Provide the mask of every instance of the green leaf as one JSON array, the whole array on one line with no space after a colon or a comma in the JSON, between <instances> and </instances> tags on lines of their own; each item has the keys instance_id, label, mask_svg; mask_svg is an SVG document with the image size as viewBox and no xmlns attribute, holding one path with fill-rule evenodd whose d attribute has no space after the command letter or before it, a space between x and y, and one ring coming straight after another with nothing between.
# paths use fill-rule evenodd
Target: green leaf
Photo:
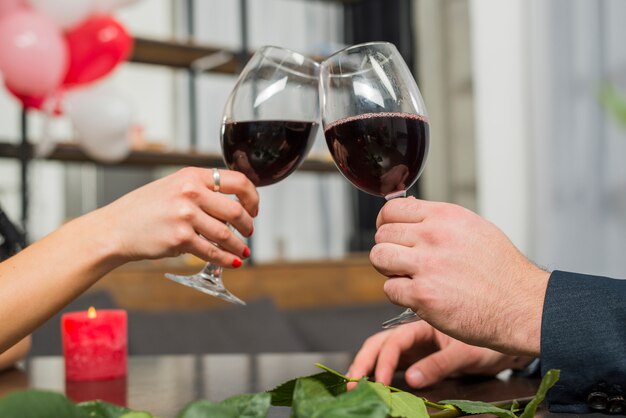
<instances>
[{"instance_id":1,"label":"green leaf","mask_svg":"<svg viewBox=\"0 0 626 418\"><path fill-rule=\"evenodd\" d=\"M236 413L238 417L245 418L263 418L267 416L270 408L271 395L268 393L258 393L256 394L245 394L232 397L225 400L220 403L222 405L233 409Z\"/></svg>"},{"instance_id":2,"label":"green leaf","mask_svg":"<svg viewBox=\"0 0 626 418\"><path fill-rule=\"evenodd\" d=\"M535 414L538 407L545 398L547 393L552 386L557 382L560 376L560 370L555 369L551 369L543 377L537 392L535 396L526 406L523 412L520 416L520 418L532 418Z\"/></svg>"},{"instance_id":3,"label":"green leaf","mask_svg":"<svg viewBox=\"0 0 626 418\"><path fill-rule=\"evenodd\" d=\"M130 412L125 414L118 418L154 418L151 414L144 412Z\"/></svg>"},{"instance_id":4,"label":"green leaf","mask_svg":"<svg viewBox=\"0 0 626 418\"><path fill-rule=\"evenodd\" d=\"M60 394L52 392L36 390L29 390L27 391L20 391L11 393L0 400L0 417L7 418L86 418L87 416L69 400L64 396Z\"/></svg>"},{"instance_id":5,"label":"green leaf","mask_svg":"<svg viewBox=\"0 0 626 418\"><path fill-rule=\"evenodd\" d=\"M293 396L292 409L292 417L312 417L314 413L318 410L320 405L334 399L334 396L326 388L324 382L312 376L312 377L301 378L296 380Z\"/></svg>"},{"instance_id":6,"label":"green leaf","mask_svg":"<svg viewBox=\"0 0 626 418\"><path fill-rule=\"evenodd\" d=\"M396 418L428 418L429 415L425 405L423 399L407 392L393 392L391 395L391 409L390 416Z\"/></svg>"},{"instance_id":7,"label":"green leaf","mask_svg":"<svg viewBox=\"0 0 626 418\"><path fill-rule=\"evenodd\" d=\"M384 400L380 398L377 391L363 378L355 389L338 396L331 400L320 403L311 415L292 415L296 418L386 418L390 410Z\"/></svg>"},{"instance_id":8,"label":"green leaf","mask_svg":"<svg viewBox=\"0 0 626 418\"><path fill-rule=\"evenodd\" d=\"M185 407L177 416L177 418L209 418L207 417L216 418L239 418L234 408L229 407L208 401L201 401L193 402Z\"/></svg>"},{"instance_id":9,"label":"green leaf","mask_svg":"<svg viewBox=\"0 0 626 418\"><path fill-rule=\"evenodd\" d=\"M377 394L389 407L392 411L392 404L391 391L389 387L381 383L368 381L367 382L371 389L373 389Z\"/></svg>"},{"instance_id":10,"label":"green leaf","mask_svg":"<svg viewBox=\"0 0 626 418\"><path fill-rule=\"evenodd\" d=\"M270 407L270 394L266 393L259 393L257 394L248 394L238 395L227 399L219 403L210 402L205 400L201 401L193 402L185 407L176 418L206 418L210 417L231 418L266 418Z\"/></svg>"},{"instance_id":11,"label":"green leaf","mask_svg":"<svg viewBox=\"0 0 626 418\"><path fill-rule=\"evenodd\" d=\"M606 84L600 89L599 99L606 111L613 115L613 117L621 123L626 125L626 101L611 84Z\"/></svg>"},{"instance_id":12,"label":"green leaf","mask_svg":"<svg viewBox=\"0 0 626 418\"><path fill-rule=\"evenodd\" d=\"M87 402L79 403L76 407L89 417L92 418L119 418L132 411L130 409L112 404L101 401L91 401Z\"/></svg>"},{"instance_id":13,"label":"green leaf","mask_svg":"<svg viewBox=\"0 0 626 418\"><path fill-rule=\"evenodd\" d=\"M298 380L303 379L313 379L319 381L326 389L329 393L335 396L346 392L346 380L335 374L327 372L317 374L288 381L268 392L271 394L271 405L278 406L292 406L295 388Z\"/></svg>"},{"instance_id":14,"label":"green leaf","mask_svg":"<svg viewBox=\"0 0 626 418\"><path fill-rule=\"evenodd\" d=\"M407 392L401 391L392 392L390 388L382 383L374 382L367 382L369 385L384 402L389 407L390 411L389 416L393 418L428 418L429 416L425 405L423 399Z\"/></svg>"},{"instance_id":15,"label":"green leaf","mask_svg":"<svg viewBox=\"0 0 626 418\"><path fill-rule=\"evenodd\" d=\"M314 381L298 382L294 399L292 413L292 418L386 418L389 413L389 408L385 402L380 397L374 388L364 379L359 382L355 389L335 397L331 396L326 390L326 393L313 391L319 395L313 398L306 398L300 395L300 393L304 394L304 386L307 385L306 391L311 390L311 386L319 388L320 383Z\"/></svg>"},{"instance_id":16,"label":"green leaf","mask_svg":"<svg viewBox=\"0 0 626 418\"><path fill-rule=\"evenodd\" d=\"M443 400L437 403L440 404L448 404L454 406L466 414L490 414L495 415L501 418L516 418L516 415L510 410L501 408L489 403L479 401L457 400Z\"/></svg>"}]
</instances>

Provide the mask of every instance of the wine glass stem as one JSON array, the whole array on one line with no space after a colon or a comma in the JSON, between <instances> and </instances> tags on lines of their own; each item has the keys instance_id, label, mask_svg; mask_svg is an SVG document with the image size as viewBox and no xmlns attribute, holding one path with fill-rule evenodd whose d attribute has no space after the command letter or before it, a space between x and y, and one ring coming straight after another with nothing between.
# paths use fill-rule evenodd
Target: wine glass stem
<instances>
[{"instance_id":1,"label":"wine glass stem","mask_svg":"<svg viewBox=\"0 0 626 418\"><path fill-rule=\"evenodd\" d=\"M223 267L213 263L209 262L205 264L205 265L200 274L206 279L217 285L221 285L221 276L223 271ZM235 231L234 227L231 224L227 223L228 228L232 231Z\"/></svg>"},{"instance_id":2,"label":"wine glass stem","mask_svg":"<svg viewBox=\"0 0 626 418\"><path fill-rule=\"evenodd\" d=\"M221 278L222 270L223 272L223 267L219 265L209 262L210 263L206 263L201 273L204 277L214 282L215 283L217 278L218 280Z\"/></svg>"},{"instance_id":3,"label":"wine glass stem","mask_svg":"<svg viewBox=\"0 0 626 418\"><path fill-rule=\"evenodd\" d=\"M411 308L407 308L404 312L397 316L383 323L383 329L391 328L407 323L422 320ZM405 190L394 192L385 196L385 200L389 201L396 198L405 198L407 194Z\"/></svg>"},{"instance_id":4,"label":"wine glass stem","mask_svg":"<svg viewBox=\"0 0 626 418\"><path fill-rule=\"evenodd\" d=\"M385 196L386 201L389 201L396 198L404 198L408 195L407 194L406 190L401 190L403 191L399 191L393 192Z\"/></svg>"}]
</instances>

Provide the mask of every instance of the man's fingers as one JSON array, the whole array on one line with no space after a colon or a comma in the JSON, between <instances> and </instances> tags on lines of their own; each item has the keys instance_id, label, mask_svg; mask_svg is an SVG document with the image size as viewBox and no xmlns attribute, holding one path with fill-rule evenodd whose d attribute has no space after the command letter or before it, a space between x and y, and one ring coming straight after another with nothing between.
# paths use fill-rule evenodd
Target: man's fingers
<instances>
[{"instance_id":1,"label":"man's fingers","mask_svg":"<svg viewBox=\"0 0 626 418\"><path fill-rule=\"evenodd\" d=\"M375 236L375 240L376 244L385 243L389 243L396 244L408 247L412 247L417 243L418 237L418 231L414 224L399 223L382 224L377 230Z\"/></svg>"},{"instance_id":2,"label":"man's fingers","mask_svg":"<svg viewBox=\"0 0 626 418\"><path fill-rule=\"evenodd\" d=\"M407 198L399 198L393 199L387 202L380 211L377 217L376 226L377 228L384 224L391 223L414 223L421 222L426 218L429 206L431 202L416 199L413 197L409 197Z\"/></svg>"},{"instance_id":3,"label":"man's fingers","mask_svg":"<svg viewBox=\"0 0 626 418\"><path fill-rule=\"evenodd\" d=\"M406 381L412 388L420 388L428 386L438 382L444 379L462 368L465 364L464 353L456 350L454 345L450 345L428 356L417 362L406 371L405 376Z\"/></svg>"},{"instance_id":4,"label":"man's fingers","mask_svg":"<svg viewBox=\"0 0 626 418\"><path fill-rule=\"evenodd\" d=\"M382 274L389 277L396 276L409 276L419 271L419 266L418 253L411 248L401 245L389 243L381 243L375 245L370 252L370 260L373 266Z\"/></svg>"},{"instance_id":5,"label":"man's fingers","mask_svg":"<svg viewBox=\"0 0 626 418\"><path fill-rule=\"evenodd\" d=\"M350 378L361 378L368 375L373 371L381 348L384 342L392 331L388 331L380 332L368 338L363 344L352 363L347 374Z\"/></svg>"},{"instance_id":6,"label":"man's fingers","mask_svg":"<svg viewBox=\"0 0 626 418\"><path fill-rule=\"evenodd\" d=\"M400 359L404 353L414 348L416 341L415 330L413 324L407 324L393 329L389 336L385 341L380 351L376 365L376 370L375 374L376 380L387 385L391 384L392 377L398 366Z\"/></svg>"},{"instance_id":7,"label":"man's fingers","mask_svg":"<svg viewBox=\"0 0 626 418\"><path fill-rule=\"evenodd\" d=\"M394 277L387 280L384 285L384 291L390 301L397 305L409 308L414 309L415 299L413 295L414 290L413 285L413 279L406 277Z\"/></svg>"}]
</instances>

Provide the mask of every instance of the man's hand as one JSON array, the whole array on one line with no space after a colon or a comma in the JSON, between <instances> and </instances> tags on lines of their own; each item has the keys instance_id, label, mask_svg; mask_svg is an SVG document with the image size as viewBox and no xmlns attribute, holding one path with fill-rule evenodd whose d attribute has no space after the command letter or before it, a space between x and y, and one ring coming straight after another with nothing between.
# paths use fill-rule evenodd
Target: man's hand
<instances>
[{"instance_id":1,"label":"man's hand","mask_svg":"<svg viewBox=\"0 0 626 418\"><path fill-rule=\"evenodd\" d=\"M538 356L540 348L541 315L549 274L532 264L497 227L474 213L456 205L423 201L412 198L390 200L380 211L377 222L376 244L371 251L370 260L376 269L390 278L385 284L384 290L393 303L414 309L420 317L444 333L469 344L487 347L510 354Z\"/></svg>"},{"instance_id":2,"label":"man's hand","mask_svg":"<svg viewBox=\"0 0 626 418\"><path fill-rule=\"evenodd\" d=\"M529 357L510 356L485 348L468 345L452 338L438 331L424 321L420 321L375 334L365 341L350 367L348 375L356 379L373 373L376 381L389 385L396 370L406 370L405 379L408 385L414 388L422 388L438 382L447 377L468 374L494 376L507 368L523 368L533 360Z\"/></svg>"}]
</instances>

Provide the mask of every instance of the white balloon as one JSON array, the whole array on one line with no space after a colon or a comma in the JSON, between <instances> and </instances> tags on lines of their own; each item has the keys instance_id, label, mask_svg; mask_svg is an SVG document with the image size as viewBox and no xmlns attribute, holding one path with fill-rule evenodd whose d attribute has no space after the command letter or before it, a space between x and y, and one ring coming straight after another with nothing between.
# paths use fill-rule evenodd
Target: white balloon
<instances>
[{"instance_id":1,"label":"white balloon","mask_svg":"<svg viewBox=\"0 0 626 418\"><path fill-rule=\"evenodd\" d=\"M82 148L88 156L98 161L110 163L118 162L127 157L131 150L130 139L130 132L135 120L135 110L128 98L107 84L101 84L94 87L85 88L75 92L69 93L66 100L67 110Z\"/></svg>"},{"instance_id":2,"label":"white balloon","mask_svg":"<svg viewBox=\"0 0 626 418\"><path fill-rule=\"evenodd\" d=\"M95 0L96 3L95 8L96 13L109 13L119 8L124 7L133 3L137 2L139 0Z\"/></svg>"},{"instance_id":3,"label":"white balloon","mask_svg":"<svg viewBox=\"0 0 626 418\"><path fill-rule=\"evenodd\" d=\"M93 13L98 0L27 0L32 7L53 21L56 25L65 30L70 29L79 24Z\"/></svg>"},{"instance_id":4,"label":"white balloon","mask_svg":"<svg viewBox=\"0 0 626 418\"><path fill-rule=\"evenodd\" d=\"M122 161L130 154L131 150L130 141L126 138L115 135L108 137L103 136L99 138L90 138L90 140L84 140L81 142L81 146L85 153L87 155L94 160L106 163L114 163Z\"/></svg>"}]
</instances>

